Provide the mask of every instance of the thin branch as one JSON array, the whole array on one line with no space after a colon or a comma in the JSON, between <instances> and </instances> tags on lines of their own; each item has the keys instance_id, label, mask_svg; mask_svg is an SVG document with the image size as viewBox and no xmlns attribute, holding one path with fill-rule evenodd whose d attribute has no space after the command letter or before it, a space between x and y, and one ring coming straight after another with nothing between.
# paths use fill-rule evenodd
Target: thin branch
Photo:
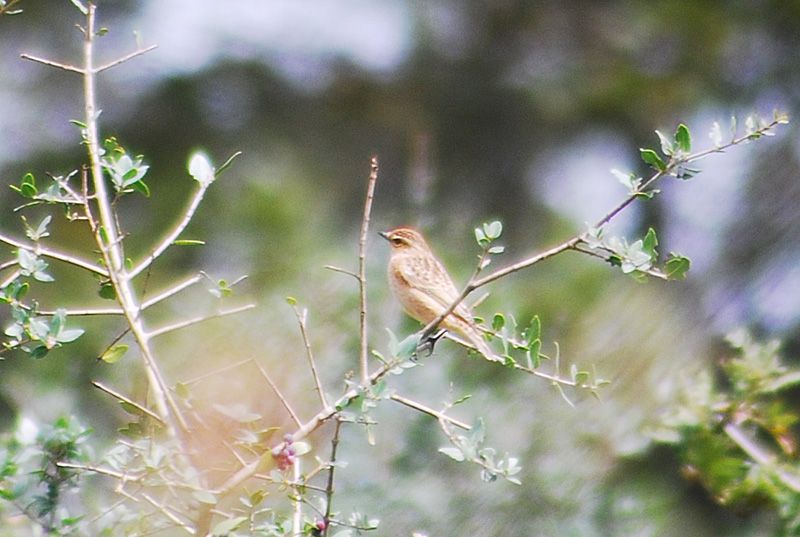
<instances>
[{"instance_id":1,"label":"thin branch","mask_svg":"<svg viewBox=\"0 0 800 537\"><path fill-rule=\"evenodd\" d=\"M28 244L12 237L0 233L0 242L35 253L35 254L59 260L108 278L108 271L102 267L73 255L49 248L43 247L38 244Z\"/></svg>"},{"instance_id":2,"label":"thin branch","mask_svg":"<svg viewBox=\"0 0 800 537\"><path fill-rule=\"evenodd\" d=\"M752 438L748 435L739 427L732 423L727 423L724 427L724 431L733 442L758 464L772 468L781 482L791 490L795 492L800 492L800 477L790 473L778 467L777 461L777 457L766 448L758 443L756 439Z\"/></svg>"},{"instance_id":3,"label":"thin branch","mask_svg":"<svg viewBox=\"0 0 800 537\"><path fill-rule=\"evenodd\" d=\"M224 372L238 368L254 361L251 357L238 362L224 366L207 373L200 375L189 380L182 381L182 384L189 386L190 385L198 383L208 378L215 377Z\"/></svg>"},{"instance_id":4,"label":"thin branch","mask_svg":"<svg viewBox=\"0 0 800 537\"><path fill-rule=\"evenodd\" d=\"M154 329L147 333L148 340L170 332L178 330L213 319L246 311L254 308L256 304L247 304L242 306L220 311L212 315L200 316L178 322L159 328Z\"/></svg>"},{"instance_id":5,"label":"thin branch","mask_svg":"<svg viewBox=\"0 0 800 537\"><path fill-rule=\"evenodd\" d=\"M37 57L24 53L20 55L22 59L31 61L42 64L59 69L84 75L87 71L85 69L81 68L75 66Z\"/></svg>"},{"instance_id":6,"label":"thin branch","mask_svg":"<svg viewBox=\"0 0 800 537\"><path fill-rule=\"evenodd\" d=\"M172 286L155 296L142 302L141 309L144 310L168 298L197 283L202 279L202 275L198 274Z\"/></svg>"},{"instance_id":7,"label":"thin branch","mask_svg":"<svg viewBox=\"0 0 800 537\"><path fill-rule=\"evenodd\" d=\"M128 273L128 278L133 278L149 267L151 263L167 250L180 235L188 225L202 200L207 189L208 185L200 184L189 204L184 212L182 219L178 222L161 242L153 250L151 254L131 269Z\"/></svg>"},{"instance_id":8,"label":"thin branch","mask_svg":"<svg viewBox=\"0 0 800 537\"><path fill-rule=\"evenodd\" d=\"M360 297L360 349L359 360L362 385L366 386L369 379L367 323L366 268L366 243L375 188L378 177L378 161L377 156L372 156L370 163L370 171L366 199L363 213L359 243L359 272L358 276Z\"/></svg>"},{"instance_id":9,"label":"thin branch","mask_svg":"<svg viewBox=\"0 0 800 537\"><path fill-rule=\"evenodd\" d=\"M184 522L167 507L157 501L146 493L142 493L141 496L149 503L158 510L165 516L189 534L194 536L197 532L190 526Z\"/></svg>"},{"instance_id":10,"label":"thin branch","mask_svg":"<svg viewBox=\"0 0 800 537\"><path fill-rule=\"evenodd\" d=\"M83 465L64 462L58 462L56 463L58 467L79 470L87 472L90 472L111 477L123 482L134 481L132 482L139 481L144 474L134 476L120 472L105 468L87 465Z\"/></svg>"},{"instance_id":11,"label":"thin branch","mask_svg":"<svg viewBox=\"0 0 800 537\"><path fill-rule=\"evenodd\" d=\"M257 361L253 360L253 362L256 366L261 374L265 379L293 420L298 427L302 427L302 422L292 408L287 399L282 393L265 369Z\"/></svg>"},{"instance_id":12,"label":"thin branch","mask_svg":"<svg viewBox=\"0 0 800 537\"><path fill-rule=\"evenodd\" d=\"M67 316L93 316L116 315L124 315L124 311L119 308L86 308L80 309L62 308ZM52 316L57 314L59 310L43 310L36 312L40 315L45 316Z\"/></svg>"},{"instance_id":13,"label":"thin branch","mask_svg":"<svg viewBox=\"0 0 800 537\"><path fill-rule=\"evenodd\" d=\"M309 364L321 404L324 409L328 405L321 382L316 365L307 331L306 323L308 310L304 308L301 312L296 306L292 306L296 316L306 352L306 356Z\"/></svg>"},{"instance_id":14,"label":"thin branch","mask_svg":"<svg viewBox=\"0 0 800 537\"><path fill-rule=\"evenodd\" d=\"M4 288L9 285L20 276L21 272L18 268L17 270L13 271L6 279L1 282L0 283L0 288Z\"/></svg>"},{"instance_id":15,"label":"thin branch","mask_svg":"<svg viewBox=\"0 0 800 537\"><path fill-rule=\"evenodd\" d=\"M462 429L467 431L471 430L471 426L434 409L412 400L396 394L391 394L390 399L408 407L435 418L440 421L443 420Z\"/></svg>"},{"instance_id":16,"label":"thin branch","mask_svg":"<svg viewBox=\"0 0 800 537\"><path fill-rule=\"evenodd\" d=\"M157 421L162 425L166 425L163 419L154 412L142 405L123 395L98 381L92 381L92 383L95 387L108 394L120 401L131 405L143 413Z\"/></svg>"},{"instance_id":17,"label":"thin branch","mask_svg":"<svg viewBox=\"0 0 800 537\"><path fill-rule=\"evenodd\" d=\"M152 45L145 48L137 50L126 55L101 66L95 68L95 73L99 73L106 70L123 63L128 61L138 56L142 55L151 51L157 48L157 45Z\"/></svg>"},{"instance_id":18,"label":"thin branch","mask_svg":"<svg viewBox=\"0 0 800 537\"><path fill-rule=\"evenodd\" d=\"M325 265L324 268L331 271L341 273L352 277L358 280L359 276L357 273L338 267L331 265Z\"/></svg>"},{"instance_id":19,"label":"thin branch","mask_svg":"<svg viewBox=\"0 0 800 537\"><path fill-rule=\"evenodd\" d=\"M332 512L332 500L334 492L334 482L335 466L341 426L341 421L336 419L334 433L331 442L331 455L329 465L328 477L325 489L326 504L325 508L325 512L323 516L324 529L322 535L328 537L330 523Z\"/></svg>"}]
</instances>

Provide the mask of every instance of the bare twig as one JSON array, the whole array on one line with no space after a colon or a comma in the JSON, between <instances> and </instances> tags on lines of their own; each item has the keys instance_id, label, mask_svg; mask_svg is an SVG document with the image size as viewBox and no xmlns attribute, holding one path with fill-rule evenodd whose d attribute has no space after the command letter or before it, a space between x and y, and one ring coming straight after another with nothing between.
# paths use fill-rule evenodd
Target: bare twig
<instances>
[{"instance_id":1,"label":"bare twig","mask_svg":"<svg viewBox=\"0 0 800 537\"><path fill-rule=\"evenodd\" d=\"M362 385L366 386L369 380L367 323L366 270L366 246L371 210L375 188L378 177L378 161L377 156L372 156L370 163L370 171L366 199L363 213L359 243L359 272L358 276L360 296L360 349L359 360Z\"/></svg>"},{"instance_id":2,"label":"bare twig","mask_svg":"<svg viewBox=\"0 0 800 537\"><path fill-rule=\"evenodd\" d=\"M142 302L141 309L144 310L164 300L197 283L202 279L201 275L197 274L179 283L172 286L155 296Z\"/></svg>"},{"instance_id":3,"label":"bare twig","mask_svg":"<svg viewBox=\"0 0 800 537\"><path fill-rule=\"evenodd\" d=\"M0 234L0 242L35 253L35 254L59 260L102 276L108 277L107 270L93 263L84 260L76 256L62 252L36 244L29 244L4 234Z\"/></svg>"},{"instance_id":4,"label":"bare twig","mask_svg":"<svg viewBox=\"0 0 800 537\"><path fill-rule=\"evenodd\" d=\"M800 492L800 476L791 473L779 467L776 456L763 446L754 438L745 433L738 425L732 423L728 423L724 426L724 430L727 435L736 445L757 463L773 469L780 481L791 490L795 492Z\"/></svg>"},{"instance_id":5,"label":"bare twig","mask_svg":"<svg viewBox=\"0 0 800 537\"><path fill-rule=\"evenodd\" d=\"M214 314L196 317L177 322L169 325L154 329L147 333L147 337L151 339L173 331L181 329L216 318L243 312L254 308L256 304L247 304L242 306L224 310L222 310Z\"/></svg>"},{"instance_id":6,"label":"bare twig","mask_svg":"<svg viewBox=\"0 0 800 537\"><path fill-rule=\"evenodd\" d=\"M77 67L72 65L62 63L38 57L23 53L19 56L23 59L31 61L49 66L63 70L80 74L84 74L87 72L86 69Z\"/></svg>"},{"instance_id":7,"label":"bare twig","mask_svg":"<svg viewBox=\"0 0 800 537\"><path fill-rule=\"evenodd\" d=\"M199 184L198 188L186 209L181 219L169 232L153 250L151 254L131 269L128 273L128 278L133 278L149 267L151 263L161 255L165 250L171 246L184 230L191 220L199 205L203 198L207 188L211 183L207 184Z\"/></svg>"},{"instance_id":8,"label":"bare twig","mask_svg":"<svg viewBox=\"0 0 800 537\"><path fill-rule=\"evenodd\" d=\"M190 535L195 535L196 531L189 525L183 521L166 506L157 501L146 493L142 493L141 496L149 503L169 519ZM91 3L90 8L91 10Z\"/></svg>"},{"instance_id":9,"label":"bare twig","mask_svg":"<svg viewBox=\"0 0 800 537\"><path fill-rule=\"evenodd\" d=\"M142 55L151 51L157 48L157 45L152 45L145 48L137 50L119 58L101 66L95 68L95 73L99 73L106 70L118 65L126 62L138 56Z\"/></svg>"},{"instance_id":10,"label":"bare twig","mask_svg":"<svg viewBox=\"0 0 800 537\"><path fill-rule=\"evenodd\" d=\"M267 372L255 359L253 362L256 366L261 374L265 379L282 404L298 427L302 427L302 422L297 415L286 398Z\"/></svg>"},{"instance_id":11,"label":"bare twig","mask_svg":"<svg viewBox=\"0 0 800 537\"><path fill-rule=\"evenodd\" d=\"M164 420L151 410L125 396L98 381L92 381L93 385L102 391L108 394L122 402L126 403L134 407L143 413L159 422L160 424L165 425Z\"/></svg>"},{"instance_id":12,"label":"bare twig","mask_svg":"<svg viewBox=\"0 0 800 537\"><path fill-rule=\"evenodd\" d=\"M306 352L306 356L310 367L315 384L315 388L318 393L322 407L324 408L328 406L325 394L321 382L316 365L307 331L306 323L308 310L304 308L302 311L295 305L292 306L296 316Z\"/></svg>"},{"instance_id":13,"label":"bare twig","mask_svg":"<svg viewBox=\"0 0 800 537\"><path fill-rule=\"evenodd\" d=\"M464 430L471 431L471 426L434 409L412 400L396 394L391 394L390 399L413 409L433 417L440 421L443 420Z\"/></svg>"},{"instance_id":14,"label":"bare twig","mask_svg":"<svg viewBox=\"0 0 800 537\"><path fill-rule=\"evenodd\" d=\"M347 275L357 279L360 277L357 273L338 267L331 265L325 265L324 268L329 270Z\"/></svg>"},{"instance_id":15,"label":"bare twig","mask_svg":"<svg viewBox=\"0 0 800 537\"><path fill-rule=\"evenodd\" d=\"M119 308L85 308L81 309L63 308L64 311L67 316L95 316L118 315L124 315L124 311ZM59 310L41 310L36 313L43 316L52 316L57 314Z\"/></svg>"}]
</instances>

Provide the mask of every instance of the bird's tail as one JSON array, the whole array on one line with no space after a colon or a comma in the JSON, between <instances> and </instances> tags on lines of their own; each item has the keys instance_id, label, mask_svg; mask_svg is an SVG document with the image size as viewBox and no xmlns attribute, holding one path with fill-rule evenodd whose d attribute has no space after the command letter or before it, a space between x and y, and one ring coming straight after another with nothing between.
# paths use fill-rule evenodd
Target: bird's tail
<instances>
[{"instance_id":1,"label":"bird's tail","mask_svg":"<svg viewBox=\"0 0 800 537\"><path fill-rule=\"evenodd\" d=\"M459 323L458 332L466 338L468 342L481 354L490 361L503 362L504 360L495 353L484 338L478 327L466 324Z\"/></svg>"}]
</instances>

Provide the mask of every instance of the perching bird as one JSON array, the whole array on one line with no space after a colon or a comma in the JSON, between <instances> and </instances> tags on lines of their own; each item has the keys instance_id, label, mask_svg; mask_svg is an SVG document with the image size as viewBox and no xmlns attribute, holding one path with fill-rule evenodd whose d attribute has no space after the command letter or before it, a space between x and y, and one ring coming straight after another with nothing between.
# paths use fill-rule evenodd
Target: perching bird
<instances>
[{"instance_id":1,"label":"perching bird","mask_svg":"<svg viewBox=\"0 0 800 537\"><path fill-rule=\"evenodd\" d=\"M461 295L444 267L434 254L420 233L410 228L398 228L379 234L390 242L391 254L388 266L388 277L391 289L407 314L426 325L440 315ZM462 302L439 325L462 336L489 360L499 360L482 336L467 305Z\"/></svg>"}]
</instances>

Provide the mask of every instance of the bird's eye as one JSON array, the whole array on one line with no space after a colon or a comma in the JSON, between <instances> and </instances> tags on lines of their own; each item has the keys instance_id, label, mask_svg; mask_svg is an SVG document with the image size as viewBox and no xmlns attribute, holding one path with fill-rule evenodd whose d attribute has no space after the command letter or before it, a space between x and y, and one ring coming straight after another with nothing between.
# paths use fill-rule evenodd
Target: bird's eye
<instances>
[{"instance_id":1,"label":"bird's eye","mask_svg":"<svg viewBox=\"0 0 800 537\"><path fill-rule=\"evenodd\" d=\"M399 245L403 244L404 240L398 237L394 237L396 238L392 238L391 241L394 245Z\"/></svg>"}]
</instances>

